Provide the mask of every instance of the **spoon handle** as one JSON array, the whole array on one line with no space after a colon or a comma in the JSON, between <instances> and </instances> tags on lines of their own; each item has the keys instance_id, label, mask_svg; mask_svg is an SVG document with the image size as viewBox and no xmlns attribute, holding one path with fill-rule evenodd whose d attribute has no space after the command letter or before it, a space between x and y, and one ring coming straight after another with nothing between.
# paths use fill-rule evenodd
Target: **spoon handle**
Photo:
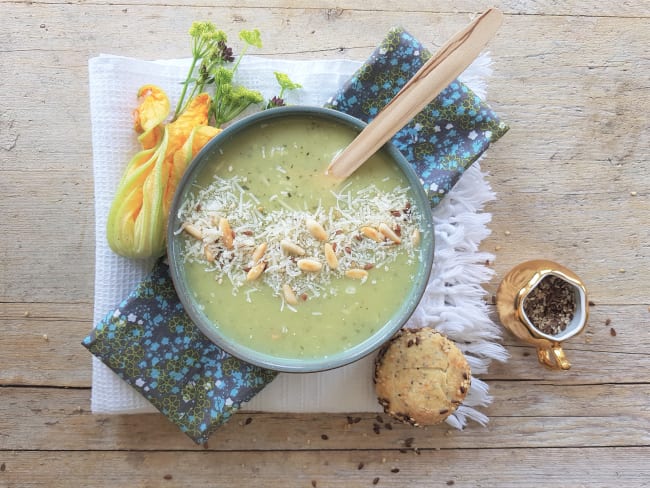
<instances>
[{"instance_id":1,"label":"spoon handle","mask_svg":"<svg viewBox=\"0 0 650 488\"><path fill-rule=\"evenodd\" d=\"M436 54L432 56L370 123L364 129L328 166L326 173L338 179L347 178L383 145L387 142L446 87L464 71L478 55L500 26L502 21L502 12L495 8L490 8L447 41Z\"/></svg>"}]
</instances>

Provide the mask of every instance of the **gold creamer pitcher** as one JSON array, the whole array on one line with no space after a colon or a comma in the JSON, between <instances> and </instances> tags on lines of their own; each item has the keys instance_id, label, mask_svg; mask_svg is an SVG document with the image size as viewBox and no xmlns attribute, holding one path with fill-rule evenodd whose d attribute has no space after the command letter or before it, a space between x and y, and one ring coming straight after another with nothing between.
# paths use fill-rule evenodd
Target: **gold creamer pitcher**
<instances>
[{"instance_id":1,"label":"gold creamer pitcher","mask_svg":"<svg viewBox=\"0 0 650 488\"><path fill-rule=\"evenodd\" d=\"M538 361L551 369L568 370L571 366L561 346L561 342L573 337L583 331L586 325L588 317L588 309L587 292L583 283L577 275L565 267L552 261L544 260L531 260L518 265L508 272L502 281L497 292L496 302L499 319L503 325L521 340L537 347ZM526 301L544 279L550 277L556 277L571 290L574 307L572 317L563 329L554 334L549 333L538 326L527 314L525 309Z\"/></svg>"}]
</instances>

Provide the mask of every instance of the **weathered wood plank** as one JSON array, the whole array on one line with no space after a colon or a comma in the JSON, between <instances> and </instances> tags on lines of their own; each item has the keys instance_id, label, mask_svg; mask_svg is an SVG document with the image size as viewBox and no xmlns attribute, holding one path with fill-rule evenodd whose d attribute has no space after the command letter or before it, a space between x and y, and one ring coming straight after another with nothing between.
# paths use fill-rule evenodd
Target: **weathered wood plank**
<instances>
[{"instance_id":1,"label":"weathered wood plank","mask_svg":"<svg viewBox=\"0 0 650 488\"><path fill-rule=\"evenodd\" d=\"M518 381L509 382L490 381L494 403L485 410L491 420L485 428L471 421L464 431L456 431L445 424L422 429L392 422L386 414L351 413L351 417L360 417L360 422L350 423L346 414L280 414L245 412L238 414L212 436L207 447L211 450L278 450L400 449L404 447L405 439L412 437L414 447L431 449L482 448L498 447L527 448L580 446L601 447L650 445L650 387L649 383L630 385L568 385ZM94 415L89 412L89 392L83 389L27 388L0 388L0 450L126 450L204 449L196 446L162 415ZM604 425L608 435L599 435Z\"/></svg>"},{"instance_id":2,"label":"weathered wood plank","mask_svg":"<svg viewBox=\"0 0 650 488\"><path fill-rule=\"evenodd\" d=\"M504 341L511 356L506 364L493 363L488 374L484 378L491 380L509 380L572 384L627 383L650 382L650 338L644 325L650 320L650 312L646 306L617 306L598 305L592 307L590 321L585 333L564 343L567 354L574 367L568 372L549 371L537 363L535 350L521 343L504 330ZM0 351L0 384L84 387L90 386L90 374L91 354L79 344L92 327L92 308L89 304L15 303L0 303ZM616 336L612 336L611 329L615 330Z\"/></svg>"},{"instance_id":3,"label":"weathered wood plank","mask_svg":"<svg viewBox=\"0 0 650 488\"><path fill-rule=\"evenodd\" d=\"M451 0L439 1L433 4L425 0L411 0L407 2L396 3L390 0L374 0L371 5L359 0L339 0L334 7L331 3L325 0L267 0L263 2L252 0L245 0L236 2L220 0L194 0L190 6L199 7L266 10L270 8L293 9L321 9L329 12L330 16L340 15L341 10L368 10L387 15L406 12L469 13L478 13L486 9L486 3L479 0ZM588 0L561 2L546 0L531 2L523 2L519 0L495 0L489 4L499 8L506 14L529 15L551 15L560 16L573 15L602 17L611 16L620 18L635 17L645 18L650 16L647 5L641 0L616 4L596 4ZM159 3L149 0L133 0L119 4L125 7L144 5L155 5ZM57 3L57 0L42 0L35 2L28 0L14 0L10 2L3 0L4 3L13 3L46 4ZM188 3L181 0L164 1L165 6L171 5L187 7ZM242 17L234 17L234 21L242 22L246 19Z\"/></svg>"},{"instance_id":4,"label":"weathered wood plank","mask_svg":"<svg viewBox=\"0 0 650 488\"><path fill-rule=\"evenodd\" d=\"M23 385L51 385L77 387L91 385L91 355L80 345L81 341L92 328L92 305L85 303L0 303L0 352L0 384ZM65 286L67 281L63 280L60 286Z\"/></svg>"},{"instance_id":5,"label":"weathered wood plank","mask_svg":"<svg viewBox=\"0 0 650 488\"><path fill-rule=\"evenodd\" d=\"M564 349L567 356L572 365L570 371L556 371L547 369L537 363L535 348L508 348L512 358L506 363L493 363L488 374L482 377L487 381L508 379L512 378L517 381L535 381L566 385L593 384L600 382L615 383L645 383L649 381L648 370L650 366L650 359L647 354L619 354L593 349L577 349L567 345Z\"/></svg>"},{"instance_id":6,"label":"weathered wood plank","mask_svg":"<svg viewBox=\"0 0 650 488\"><path fill-rule=\"evenodd\" d=\"M411 453L401 454L390 451L361 452L357 451L273 452L255 453L254 457L242 452L154 452L12 452L2 453L4 470L0 474L0 481L8 488L62 487L93 486L142 488L146 487L231 486L234 479L238 487L316 487L422 486L497 487L501 488L542 485L574 487L609 488L613 486L638 487L647 486L650 470L647 460L649 448L584 449L570 448L529 450L501 449L468 451L448 450L425 450L419 456Z\"/></svg>"},{"instance_id":7,"label":"weathered wood plank","mask_svg":"<svg viewBox=\"0 0 650 488\"><path fill-rule=\"evenodd\" d=\"M0 192L3 196L0 207L4 219L3 231L0 237L0 274L4 277L0 281L0 301L25 302L92 302L94 271L94 245L95 241L92 180L89 173L74 166L74 162L67 154L65 161L57 161L62 167L55 171L1 171Z\"/></svg>"}]
</instances>

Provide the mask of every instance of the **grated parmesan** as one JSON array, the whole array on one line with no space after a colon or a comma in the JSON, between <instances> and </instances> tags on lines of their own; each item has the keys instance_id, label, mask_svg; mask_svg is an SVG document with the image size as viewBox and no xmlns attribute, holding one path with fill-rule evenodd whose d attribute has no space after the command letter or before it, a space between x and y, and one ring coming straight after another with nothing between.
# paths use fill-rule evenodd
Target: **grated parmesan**
<instances>
[{"instance_id":1,"label":"grated parmesan","mask_svg":"<svg viewBox=\"0 0 650 488\"><path fill-rule=\"evenodd\" d=\"M177 213L184 226L191 225L200 231L201 240L187 235L184 241L184 259L189 262L202 264L206 272L213 273L216 281L230 280L233 295L243 290L248 302L254 300L254 293L265 286L270 287L272 293L282 299L281 308L296 311L283 298L283 285L289 285L297 296L303 299L329 296L335 294L335 288L328 285L334 280L345 279L346 271L352 269L378 270L385 269L402 253L407 253L409 264L421 258L419 246L410 239L402 238L399 244L387 239L378 242L363 235L359 229L366 227L378 228L383 224L402 236L410 236L417 230L420 217L416 209L412 208L408 197L409 188L399 186L388 192L379 190L374 184L358 190L351 190L349 185L333 193L336 203L327 209L320 205L314 210L297 209L287 204L282 194L274 194L267 200L278 206L268 210L260 206L260 200L247 189L245 178L238 176L226 178L215 176L211 184L190 195ZM305 272L298 267L297 258L284 252L280 243L288 240L306 250L303 257L324 264L318 272ZM313 236L306 223L314 220L326 230L328 243L334 248L339 265L334 270L328 266L322 241ZM247 281L247 274L254 265L253 254L262 242L268 245L261 259L266 265L260 277L253 281ZM219 224L221 218L227 218L234 236L232 248L225 247ZM355 286L363 286L365 279L360 284L347 287L345 293L354 293ZM373 286L374 278L367 286ZM278 172L285 169L277 166ZM206 256L214 258L209 262Z\"/></svg>"}]
</instances>

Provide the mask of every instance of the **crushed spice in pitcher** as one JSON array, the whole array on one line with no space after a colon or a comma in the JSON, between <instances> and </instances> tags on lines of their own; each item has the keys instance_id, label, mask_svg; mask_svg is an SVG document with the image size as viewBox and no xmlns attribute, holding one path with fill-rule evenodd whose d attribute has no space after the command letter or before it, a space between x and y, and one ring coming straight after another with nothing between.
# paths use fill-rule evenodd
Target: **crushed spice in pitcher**
<instances>
[{"instance_id":1,"label":"crushed spice in pitcher","mask_svg":"<svg viewBox=\"0 0 650 488\"><path fill-rule=\"evenodd\" d=\"M546 275L539 283L526 297L523 304L524 312L534 327L544 334L555 336L564 331L573 319L576 308L576 299L574 287L556 275Z\"/></svg>"}]
</instances>

